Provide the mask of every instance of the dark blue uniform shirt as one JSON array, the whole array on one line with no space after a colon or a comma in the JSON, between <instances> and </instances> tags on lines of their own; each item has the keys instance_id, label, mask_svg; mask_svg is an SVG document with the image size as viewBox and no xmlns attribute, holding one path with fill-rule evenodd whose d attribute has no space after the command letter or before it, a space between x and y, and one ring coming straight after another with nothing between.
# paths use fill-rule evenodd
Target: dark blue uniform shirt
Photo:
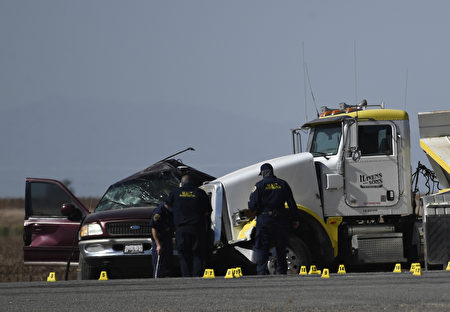
<instances>
[{"instance_id":1,"label":"dark blue uniform shirt","mask_svg":"<svg viewBox=\"0 0 450 312\"><path fill-rule=\"evenodd\" d=\"M264 178L255 185L250 196L248 207L251 211L256 212L258 216L278 217L283 219L289 217L292 222L298 220L297 213L297 207L290 187L287 182L272 175ZM289 208L289 212L285 207L285 203L287 202Z\"/></svg>"},{"instance_id":2,"label":"dark blue uniform shirt","mask_svg":"<svg viewBox=\"0 0 450 312\"><path fill-rule=\"evenodd\" d=\"M156 229L159 235L158 238L161 240L169 240L172 238L174 231L174 226L172 213L168 209L164 208L164 203L162 203L153 211L152 218L150 222L151 227Z\"/></svg>"},{"instance_id":3,"label":"dark blue uniform shirt","mask_svg":"<svg viewBox=\"0 0 450 312\"><path fill-rule=\"evenodd\" d=\"M164 203L161 203L154 211L150 222L150 226L156 229L158 237L162 247L162 248L158 257L156 243L152 244L152 264L154 277L166 277L171 275L173 248L172 238L174 233L173 217L171 212L164 207Z\"/></svg>"},{"instance_id":4,"label":"dark blue uniform shirt","mask_svg":"<svg viewBox=\"0 0 450 312\"><path fill-rule=\"evenodd\" d=\"M201 276L204 270L207 248L207 229L210 225L211 205L207 194L202 190L187 183L181 187L172 191L165 203L170 207L173 213L176 230L176 241L179 254L179 259L182 276Z\"/></svg>"},{"instance_id":5,"label":"dark blue uniform shirt","mask_svg":"<svg viewBox=\"0 0 450 312\"><path fill-rule=\"evenodd\" d=\"M208 196L204 191L188 183L181 187L174 190L169 196L166 202L173 214L174 218L174 223L176 228L183 227L199 227L205 230L206 226L206 222L209 217L212 210Z\"/></svg>"},{"instance_id":6,"label":"dark blue uniform shirt","mask_svg":"<svg viewBox=\"0 0 450 312\"><path fill-rule=\"evenodd\" d=\"M287 182L272 175L265 177L255 185L250 196L248 207L250 210L257 213L257 220L255 238L255 247L257 251L257 274L262 275L267 273L267 262L269 258L269 250L275 243L277 262L277 272L280 274L286 274L287 270L286 252L286 248L289 237L288 232L288 221L298 221L297 212L297 207L290 187ZM285 209L286 201L290 210Z\"/></svg>"}]
</instances>

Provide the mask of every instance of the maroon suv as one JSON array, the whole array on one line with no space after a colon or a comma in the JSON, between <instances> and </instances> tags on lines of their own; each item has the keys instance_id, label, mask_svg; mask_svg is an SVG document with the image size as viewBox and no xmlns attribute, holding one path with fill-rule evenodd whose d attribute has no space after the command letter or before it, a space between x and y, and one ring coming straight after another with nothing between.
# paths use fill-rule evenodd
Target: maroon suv
<instances>
[{"instance_id":1,"label":"maroon suv","mask_svg":"<svg viewBox=\"0 0 450 312\"><path fill-rule=\"evenodd\" d=\"M24 224L24 263L29 264L67 264L69 257L73 265L78 263L80 279L97 279L101 271L107 271L109 277L148 277L152 276L151 257L151 230L149 223L153 211L157 206L178 185L182 175L190 174L198 185L215 178L186 165L177 160L169 159L159 162L110 186L92 213L59 181L46 179L27 178L26 185L25 219ZM72 247L75 253L71 256Z\"/></svg>"}]
</instances>

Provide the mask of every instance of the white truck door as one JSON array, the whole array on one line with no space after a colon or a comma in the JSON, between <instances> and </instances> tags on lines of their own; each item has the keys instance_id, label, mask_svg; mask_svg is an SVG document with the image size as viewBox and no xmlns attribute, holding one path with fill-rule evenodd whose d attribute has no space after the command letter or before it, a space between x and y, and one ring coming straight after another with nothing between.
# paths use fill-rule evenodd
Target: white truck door
<instances>
[{"instance_id":1,"label":"white truck door","mask_svg":"<svg viewBox=\"0 0 450 312\"><path fill-rule=\"evenodd\" d=\"M345 199L348 206L356 208L361 207L393 206L398 202L399 196L398 151L396 141L396 127L392 122L386 121L370 121L368 122L361 122L358 127L358 144L361 151L361 156L359 161L354 161L350 155L346 155L345 160L345 189L346 195Z\"/></svg>"}]
</instances>

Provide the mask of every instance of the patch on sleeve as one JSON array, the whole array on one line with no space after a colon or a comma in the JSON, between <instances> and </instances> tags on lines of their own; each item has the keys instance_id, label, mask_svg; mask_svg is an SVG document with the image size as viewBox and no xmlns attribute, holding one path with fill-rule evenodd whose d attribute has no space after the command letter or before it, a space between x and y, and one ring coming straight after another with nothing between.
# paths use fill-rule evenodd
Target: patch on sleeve
<instances>
[{"instance_id":1,"label":"patch on sleeve","mask_svg":"<svg viewBox=\"0 0 450 312\"><path fill-rule=\"evenodd\" d=\"M256 186L257 185L253 186L252 193L255 192L257 188Z\"/></svg>"},{"instance_id":2,"label":"patch on sleeve","mask_svg":"<svg viewBox=\"0 0 450 312\"><path fill-rule=\"evenodd\" d=\"M159 214L155 214L153 217L153 219L155 222L159 220L160 219L160 215Z\"/></svg>"}]
</instances>

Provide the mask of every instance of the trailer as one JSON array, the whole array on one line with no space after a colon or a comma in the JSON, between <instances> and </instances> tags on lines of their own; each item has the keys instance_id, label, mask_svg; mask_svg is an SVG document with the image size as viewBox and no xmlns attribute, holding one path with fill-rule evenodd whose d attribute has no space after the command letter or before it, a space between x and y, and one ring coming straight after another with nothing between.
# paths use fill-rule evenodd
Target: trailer
<instances>
[{"instance_id":1,"label":"trailer","mask_svg":"<svg viewBox=\"0 0 450 312\"><path fill-rule=\"evenodd\" d=\"M442 188L438 193L425 196L422 198L423 208L424 237L424 256L427 267L441 267L448 264L450 257L450 151L450 111L439 111L435 112L429 112L419 113L420 146L425 152Z\"/></svg>"}]
</instances>

